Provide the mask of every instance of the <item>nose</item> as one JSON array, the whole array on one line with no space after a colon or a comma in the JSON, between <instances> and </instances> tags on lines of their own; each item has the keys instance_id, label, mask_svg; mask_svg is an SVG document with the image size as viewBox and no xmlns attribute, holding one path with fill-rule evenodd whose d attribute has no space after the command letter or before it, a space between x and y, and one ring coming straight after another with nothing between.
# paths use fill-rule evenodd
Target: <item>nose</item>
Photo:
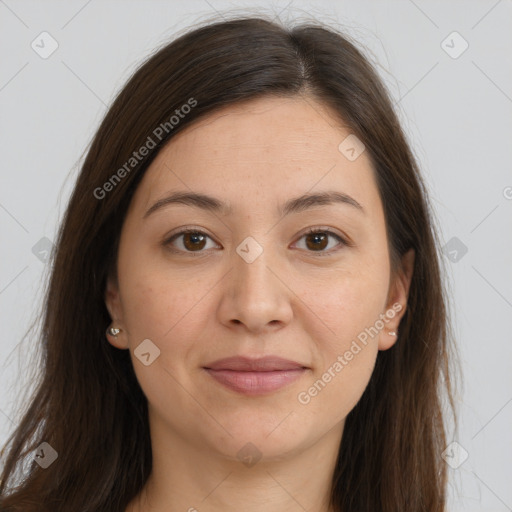
<instances>
[{"instance_id":1,"label":"nose","mask_svg":"<svg viewBox=\"0 0 512 512\"><path fill-rule=\"evenodd\" d=\"M221 322L230 327L237 326L258 334L270 330L277 330L289 323L292 317L292 307L291 300L294 294L287 285L285 276L276 263L268 258L269 251L265 250L250 264L234 251L232 270L228 273L224 284L219 312Z\"/></svg>"}]
</instances>

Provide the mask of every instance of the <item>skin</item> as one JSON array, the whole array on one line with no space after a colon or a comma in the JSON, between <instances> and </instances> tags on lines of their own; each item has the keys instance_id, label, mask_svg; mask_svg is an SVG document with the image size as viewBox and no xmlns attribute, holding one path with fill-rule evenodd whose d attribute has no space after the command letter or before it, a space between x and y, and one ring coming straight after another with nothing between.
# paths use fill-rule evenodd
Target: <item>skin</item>
<instances>
[{"instance_id":1,"label":"skin","mask_svg":"<svg viewBox=\"0 0 512 512\"><path fill-rule=\"evenodd\" d=\"M371 377L378 351L390 349L398 338L388 332L396 330L405 311L415 253L405 254L399 272L392 276L384 215L370 160L366 151L351 162L337 148L351 132L326 107L309 97L265 98L230 106L195 123L176 135L156 156L137 189L123 225L118 256L118 275L109 277L105 298L114 325L123 329L117 337L108 336L109 342L119 349L129 349L138 381L148 400L154 469L145 488L130 504L126 511L304 511L327 512L331 481L346 416L359 401ZM254 357L275 355L302 363L309 369L298 379L280 390L261 396L244 396L220 385L202 367L210 362L235 355ZM356 337L396 304L403 308L360 350L307 404L299 403L298 394L308 390L349 349ZM349 195L361 204L365 212L346 204L322 205L280 218L276 208L290 198L331 189ZM180 204L168 205L143 218L154 202L176 191L208 193L230 204L234 213L226 215ZM251 264L244 260L235 250L248 235L254 238L264 250ZM151 339L161 355L146 367L133 353L143 339ZM185 234L165 245L171 235L190 225L209 236L196 252ZM303 233L309 228L327 229L350 240L353 246L345 246L332 236L322 245ZM249 468L239 460L236 453L250 441L262 458Z\"/></svg>"}]
</instances>

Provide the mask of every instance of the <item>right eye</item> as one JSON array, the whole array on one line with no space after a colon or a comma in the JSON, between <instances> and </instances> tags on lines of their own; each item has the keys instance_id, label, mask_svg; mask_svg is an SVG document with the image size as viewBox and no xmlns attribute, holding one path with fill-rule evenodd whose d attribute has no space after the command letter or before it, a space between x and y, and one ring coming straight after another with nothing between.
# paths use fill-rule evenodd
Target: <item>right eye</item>
<instances>
[{"instance_id":1,"label":"right eye","mask_svg":"<svg viewBox=\"0 0 512 512\"><path fill-rule=\"evenodd\" d=\"M171 251L178 253L202 253L207 243L207 239L213 240L205 233L196 229L185 229L173 235L163 243L166 246L171 246ZM175 241L179 241L177 245L182 247L175 249Z\"/></svg>"}]
</instances>

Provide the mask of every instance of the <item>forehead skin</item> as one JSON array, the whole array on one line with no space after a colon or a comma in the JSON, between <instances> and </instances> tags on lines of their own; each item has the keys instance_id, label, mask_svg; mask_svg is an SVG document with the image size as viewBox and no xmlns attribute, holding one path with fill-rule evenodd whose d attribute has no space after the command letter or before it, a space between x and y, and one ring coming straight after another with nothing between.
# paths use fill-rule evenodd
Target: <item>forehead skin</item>
<instances>
[{"instance_id":1,"label":"forehead skin","mask_svg":"<svg viewBox=\"0 0 512 512\"><path fill-rule=\"evenodd\" d=\"M374 176L372 162L365 151L352 163L339 151L338 146L352 131L324 105L314 99L297 96L289 98L266 97L228 106L194 123L175 136L160 151L142 179L130 206L127 218L136 212L134 220L138 223L152 204L175 190L206 193L224 199L233 209L235 216L242 214L277 221L277 209L286 199L304 194L329 190L338 190L351 196L364 206L365 216L349 211L350 207L341 207L352 217L364 218L365 227L377 230L383 227L384 215ZM158 211L155 216L166 215Z\"/></svg>"}]
</instances>

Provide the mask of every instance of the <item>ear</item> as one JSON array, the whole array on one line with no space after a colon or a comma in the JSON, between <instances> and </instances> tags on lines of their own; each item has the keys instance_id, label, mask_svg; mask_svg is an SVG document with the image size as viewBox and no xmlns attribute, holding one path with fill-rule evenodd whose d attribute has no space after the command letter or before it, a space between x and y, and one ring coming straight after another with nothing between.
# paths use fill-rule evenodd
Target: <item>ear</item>
<instances>
[{"instance_id":1,"label":"ear","mask_svg":"<svg viewBox=\"0 0 512 512\"><path fill-rule=\"evenodd\" d=\"M111 274L107 279L105 294L105 303L110 315L112 319L112 326L122 329L121 331L117 336L113 336L107 332L106 336L109 343L115 347L121 349L128 349L128 342L126 329L123 323L122 306L117 278L116 276Z\"/></svg>"},{"instance_id":2,"label":"ear","mask_svg":"<svg viewBox=\"0 0 512 512\"><path fill-rule=\"evenodd\" d=\"M390 285L389 290L385 314L387 321L384 327L379 333L378 350L386 350L392 347L396 342L398 338L398 326L407 308L407 301L414 268L415 254L414 250L412 248L402 256L401 263ZM396 335L390 335L389 332L396 332Z\"/></svg>"}]
</instances>

